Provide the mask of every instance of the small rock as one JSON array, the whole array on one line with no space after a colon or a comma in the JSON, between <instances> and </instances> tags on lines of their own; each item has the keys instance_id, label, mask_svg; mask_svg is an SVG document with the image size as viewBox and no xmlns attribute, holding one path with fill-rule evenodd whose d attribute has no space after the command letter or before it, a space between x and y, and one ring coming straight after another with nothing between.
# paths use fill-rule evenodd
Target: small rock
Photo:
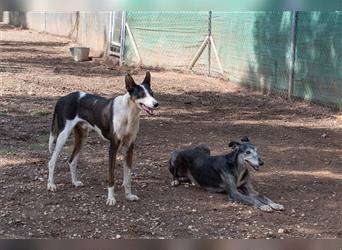
<instances>
[{"instance_id":1,"label":"small rock","mask_svg":"<svg viewBox=\"0 0 342 250\"><path fill-rule=\"evenodd\" d=\"M327 139L327 134L325 133L324 133L320 136L325 139L326 137Z\"/></svg>"},{"instance_id":2,"label":"small rock","mask_svg":"<svg viewBox=\"0 0 342 250\"><path fill-rule=\"evenodd\" d=\"M53 70L53 72L58 74L59 72L60 74L61 69L58 67L54 67Z\"/></svg>"},{"instance_id":3,"label":"small rock","mask_svg":"<svg viewBox=\"0 0 342 250\"><path fill-rule=\"evenodd\" d=\"M265 234L269 237L272 237L273 236L273 232L271 231L270 231Z\"/></svg>"},{"instance_id":4,"label":"small rock","mask_svg":"<svg viewBox=\"0 0 342 250\"><path fill-rule=\"evenodd\" d=\"M278 230L278 234L282 234L286 231L285 230L281 228Z\"/></svg>"},{"instance_id":5,"label":"small rock","mask_svg":"<svg viewBox=\"0 0 342 250\"><path fill-rule=\"evenodd\" d=\"M121 237L120 233L119 235L118 233L115 237L116 239L120 239Z\"/></svg>"},{"instance_id":6,"label":"small rock","mask_svg":"<svg viewBox=\"0 0 342 250\"><path fill-rule=\"evenodd\" d=\"M201 104L204 106L206 106L210 104L210 101L201 101Z\"/></svg>"}]
</instances>

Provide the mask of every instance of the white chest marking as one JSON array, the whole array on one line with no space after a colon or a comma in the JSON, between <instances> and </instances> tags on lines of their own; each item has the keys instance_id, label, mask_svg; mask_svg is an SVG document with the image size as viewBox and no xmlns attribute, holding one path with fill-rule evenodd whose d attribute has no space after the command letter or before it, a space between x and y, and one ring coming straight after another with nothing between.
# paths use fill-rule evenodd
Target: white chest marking
<instances>
[{"instance_id":1,"label":"white chest marking","mask_svg":"<svg viewBox=\"0 0 342 250\"><path fill-rule=\"evenodd\" d=\"M114 109L113 121L114 131L118 139L122 140L121 139L129 137L129 141L131 142L135 140L139 129L139 118L140 110L134 104L130 103L128 92L127 95L115 97L113 111Z\"/></svg>"}]
</instances>

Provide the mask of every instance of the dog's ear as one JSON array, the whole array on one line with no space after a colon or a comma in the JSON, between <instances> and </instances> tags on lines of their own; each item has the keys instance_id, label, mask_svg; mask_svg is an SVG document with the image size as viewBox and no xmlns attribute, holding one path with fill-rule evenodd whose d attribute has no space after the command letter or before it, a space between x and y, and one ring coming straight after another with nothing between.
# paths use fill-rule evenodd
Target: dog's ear
<instances>
[{"instance_id":1,"label":"dog's ear","mask_svg":"<svg viewBox=\"0 0 342 250\"><path fill-rule=\"evenodd\" d=\"M130 94L132 90L136 85L136 84L134 80L130 74L128 73L126 73L125 79L125 83L127 91L128 91Z\"/></svg>"},{"instance_id":2,"label":"dog's ear","mask_svg":"<svg viewBox=\"0 0 342 250\"><path fill-rule=\"evenodd\" d=\"M228 146L233 148L234 150L240 146L241 144L240 143L235 141L231 141Z\"/></svg>"},{"instance_id":3,"label":"dog's ear","mask_svg":"<svg viewBox=\"0 0 342 250\"><path fill-rule=\"evenodd\" d=\"M242 142L249 142L250 140L247 136L243 136L241 139Z\"/></svg>"},{"instance_id":4,"label":"dog's ear","mask_svg":"<svg viewBox=\"0 0 342 250\"><path fill-rule=\"evenodd\" d=\"M151 76L149 71L147 71L145 77L143 81L143 83L148 84L146 85L150 86Z\"/></svg>"}]
</instances>

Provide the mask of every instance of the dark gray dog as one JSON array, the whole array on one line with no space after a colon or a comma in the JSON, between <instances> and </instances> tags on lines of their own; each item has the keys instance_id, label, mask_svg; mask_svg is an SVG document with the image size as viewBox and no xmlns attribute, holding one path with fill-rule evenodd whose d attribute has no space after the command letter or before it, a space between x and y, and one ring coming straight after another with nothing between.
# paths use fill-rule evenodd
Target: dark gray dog
<instances>
[{"instance_id":1,"label":"dark gray dog","mask_svg":"<svg viewBox=\"0 0 342 250\"><path fill-rule=\"evenodd\" d=\"M248 166L252 167L256 172L264 163L259 157L255 146L250 141L246 136L241 139L241 143L235 141L229 142L229 147L232 147L233 151L226 155L216 156L211 156L208 146L202 145L183 151L176 151L172 152L169 162L169 169L172 174L174 179L171 185L176 186L183 182L193 183L210 191L219 192L226 192L230 201L235 201L254 206L263 211L270 212L274 210L284 210L284 206L273 202L268 198L257 193L253 188L249 171Z\"/></svg>"}]
</instances>

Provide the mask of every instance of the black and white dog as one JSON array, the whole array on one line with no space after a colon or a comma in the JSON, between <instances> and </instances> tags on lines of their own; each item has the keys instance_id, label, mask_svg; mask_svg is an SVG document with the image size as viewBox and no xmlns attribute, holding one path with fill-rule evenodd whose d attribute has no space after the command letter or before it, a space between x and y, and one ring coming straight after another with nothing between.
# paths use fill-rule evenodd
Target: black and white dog
<instances>
[{"instance_id":1,"label":"black and white dog","mask_svg":"<svg viewBox=\"0 0 342 250\"><path fill-rule=\"evenodd\" d=\"M275 203L268 198L259 194L254 189L251 183L250 173L247 167L251 167L255 170L259 170L259 167L263 165L263 161L259 158L256 147L249 141L248 137L242 137L241 142L231 141L228 146L233 148L232 152L226 155L218 156L211 156L208 146L202 145L183 151L176 151L172 152L169 162L169 169L175 179L170 183L174 186L178 185L182 182L188 182L193 183L210 191L219 192L226 192L230 200L239 202L257 207L263 211L270 212L274 210L284 210L283 206Z\"/></svg>"},{"instance_id":2,"label":"black and white dog","mask_svg":"<svg viewBox=\"0 0 342 250\"><path fill-rule=\"evenodd\" d=\"M110 143L109 152L108 193L107 205L115 205L114 188L114 172L116 160L116 154L119 148L123 148L124 158L124 178L123 183L126 199L131 201L138 200L138 196L131 193L131 173L133 150L134 144L139 128L139 118L141 110L145 111L149 115L153 115L153 109L157 107L158 103L153 96L150 84L151 78L150 73L147 72L142 84L137 85L128 73L125 78L125 83L128 93L110 99L82 92L74 92L66 96L62 97L57 101L54 111L49 142L49 149L52 154L51 160L49 162L49 173L47 189L51 191L56 191L56 186L54 180L54 172L57 159L68 137L73 129L75 136L75 143L73 151L69 161L72 183L75 186L83 186L82 182L77 179L76 168L81 147L90 130L93 129L97 132ZM55 145L53 150L54 141Z\"/></svg>"}]
</instances>

